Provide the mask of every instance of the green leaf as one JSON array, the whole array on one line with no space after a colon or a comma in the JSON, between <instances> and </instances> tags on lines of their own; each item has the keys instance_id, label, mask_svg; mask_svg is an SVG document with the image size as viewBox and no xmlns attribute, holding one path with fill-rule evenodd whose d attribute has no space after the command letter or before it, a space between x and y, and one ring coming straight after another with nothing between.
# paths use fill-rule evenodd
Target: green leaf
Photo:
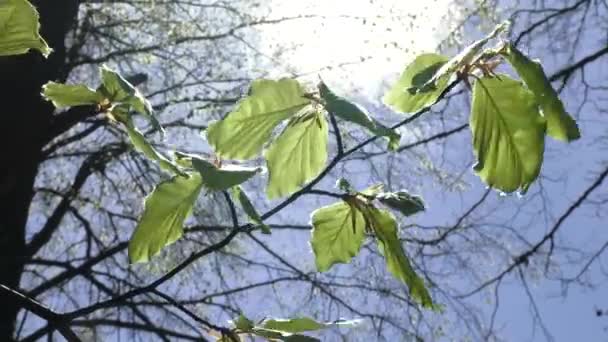
<instances>
[{"instance_id":1,"label":"green leaf","mask_svg":"<svg viewBox=\"0 0 608 342\"><path fill-rule=\"evenodd\" d=\"M406 216L410 216L426 209L421 197L412 195L402 190L403 191L391 192L386 192L378 194L376 197L379 201L392 209L396 210L400 212Z\"/></svg>"},{"instance_id":2,"label":"green leaf","mask_svg":"<svg viewBox=\"0 0 608 342\"><path fill-rule=\"evenodd\" d=\"M188 177L176 176L167 181L160 183L145 200L143 214L135 231L129 242L128 249L130 263L147 262L152 257L159 253L161 249L182 237L184 221L191 211L202 187L202 181L199 174L195 173Z\"/></svg>"},{"instance_id":3,"label":"green leaf","mask_svg":"<svg viewBox=\"0 0 608 342\"><path fill-rule=\"evenodd\" d=\"M272 234L269 226L263 223L263 221L261 217L251 202L245 191L239 186L235 186L232 190L232 194L237 200L240 204L244 211L248 216L251 222L259 226L263 234Z\"/></svg>"},{"instance_id":4,"label":"green leaf","mask_svg":"<svg viewBox=\"0 0 608 342\"><path fill-rule=\"evenodd\" d=\"M575 121L566 111L562 102L559 98L557 93L552 86L543 69L540 62L532 60L519 51L515 46L508 44L504 50L504 56L517 72L527 86L532 92L547 122L547 134L552 137L558 140L569 142L580 138L580 132Z\"/></svg>"},{"instance_id":5,"label":"green leaf","mask_svg":"<svg viewBox=\"0 0 608 342\"><path fill-rule=\"evenodd\" d=\"M325 165L327 158L328 128L327 122L323 113L313 112L293 119L282 133L273 143L265 153L269 174L267 193L269 199L288 195L298 190L300 186L319 175Z\"/></svg>"},{"instance_id":6,"label":"green leaf","mask_svg":"<svg viewBox=\"0 0 608 342\"><path fill-rule=\"evenodd\" d=\"M338 96L329 89L325 83L322 82L318 85L321 97L325 100L325 109L329 112L347 121L357 124L366 128L373 134L379 136L387 137L389 141L389 149L394 151L398 148L400 139L400 134L393 130L385 126L369 115L369 113L363 108L357 104L351 102L342 97Z\"/></svg>"},{"instance_id":7,"label":"green leaf","mask_svg":"<svg viewBox=\"0 0 608 342\"><path fill-rule=\"evenodd\" d=\"M193 167L201 174L203 186L208 189L214 191L222 191L243 183L262 170L259 168L246 167L237 165L222 165L220 169L213 164L203 159L194 157L192 160Z\"/></svg>"},{"instance_id":8,"label":"green leaf","mask_svg":"<svg viewBox=\"0 0 608 342\"><path fill-rule=\"evenodd\" d=\"M163 132L163 128L153 114L152 106L148 100L140 93L138 89L131 84L118 73L103 64L100 68L102 84L98 91L102 93L114 104L124 104L129 106L134 111L145 116L155 129Z\"/></svg>"},{"instance_id":9,"label":"green leaf","mask_svg":"<svg viewBox=\"0 0 608 342\"><path fill-rule=\"evenodd\" d=\"M285 334L281 332L262 328L258 327L253 327L250 332L260 337L262 337L268 339L272 341L281 340L285 337Z\"/></svg>"},{"instance_id":10,"label":"green leaf","mask_svg":"<svg viewBox=\"0 0 608 342\"><path fill-rule=\"evenodd\" d=\"M342 320L334 322L321 323L307 317L288 319L268 319L264 320L262 325L256 325L250 320L241 314L236 320L232 321L239 333L250 334L256 335L272 341L278 340L292 342L308 342L321 341L316 338L298 334L298 333L308 331L314 331L323 329L338 325L353 326L360 322L357 320Z\"/></svg>"},{"instance_id":11,"label":"green leaf","mask_svg":"<svg viewBox=\"0 0 608 342\"><path fill-rule=\"evenodd\" d=\"M282 319L268 319L264 321L262 326L267 329L281 331L291 333L299 333L307 331L316 331L338 325L347 326L355 326L360 322L356 320L329 322L319 322L307 317L300 317L302 318Z\"/></svg>"},{"instance_id":12,"label":"green leaf","mask_svg":"<svg viewBox=\"0 0 608 342\"><path fill-rule=\"evenodd\" d=\"M316 267L319 272L324 272L330 269L330 267L337 263L348 263L353 257L357 255L365 237L365 221L361 212L354 206L342 201L316 210L312 214L312 231L311 244L315 257Z\"/></svg>"},{"instance_id":13,"label":"green leaf","mask_svg":"<svg viewBox=\"0 0 608 342\"><path fill-rule=\"evenodd\" d=\"M505 21L495 27L493 31L485 37L474 42L468 46L438 69L432 77L421 86L413 87L411 90L417 93L420 92L425 93L423 92L435 91L444 82L448 82L452 75L463 68L472 64L483 54L482 49L488 42L496 37L501 33L507 31L510 25L510 21Z\"/></svg>"},{"instance_id":14,"label":"green leaf","mask_svg":"<svg viewBox=\"0 0 608 342\"><path fill-rule=\"evenodd\" d=\"M254 323L242 314L240 314L237 319L233 321L234 326L238 329L242 331L249 331L254 328Z\"/></svg>"},{"instance_id":15,"label":"green leaf","mask_svg":"<svg viewBox=\"0 0 608 342\"><path fill-rule=\"evenodd\" d=\"M502 32L506 31L509 26L509 22L504 22L496 27L491 33L482 39L478 40L471 44L457 55L448 60L446 57L435 54L424 54L417 57L406 69L397 83L384 98L384 102L395 110L406 113L411 113L419 111L434 104L445 90L452 75L464 67L473 63L480 54L482 49L489 41L497 36Z\"/></svg>"},{"instance_id":16,"label":"green leaf","mask_svg":"<svg viewBox=\"0 0 608 342\"><path fill-rule=\"evenodd\" d=\"M70 85L51 82L47 82L42 88L42 94L46 100L51 101L55 107L59 109L72 106L91 105L97 104L103 101L103 95L84 85Z\"/></svg>"},{"instance_id":17,"label":"green leaf","mask_svg":"<svg viewBox=\"0 0 608 342\"><path fill-rule=\"evenodd\" d=\"M23 54L27 53L31 49L35 49L41 52L44 57L47 57L52 51L39 33L40 26L39 21L39 15L35 7L25 0L4 0L0 5L0 56L5 56Z\"/></svg>"},{"instance_id":18,"label":"green leaf","mask_svg":"<svg viewBox=\"0 0 608 342\"><path fill-rule=\"evenodd\" d=\"M292 333L298 333L308 331L314 331L323 329L328 326L324 323L320 323L310 318L306 317L301 318L285 319L273 319L265 320L262 326L267 329L282 331Z\"/></svg>"},{"instance_id":19,"label":"green leaf","mask_svg":"<svg viewBox=\"0 0 608 342\"><path fill-rule=\"evenodd\" d=\"M304 88L295 80L291 79L270 80L260 79L253 82L250 89L249 96L240 101L236 109L226 116L223 120L217 121L209 125L206 131L207 139L217 154L223 158L245 160L253 158L259 155L264 145L270 138L273 130L284 120L289 118L311 102L305 98Z\"/></svg>"},{"instance_id":20,"label":"green leaf","mask_svg":"<svg viewBox=\"0 0 608 342\"><path fill-rule=\"evenodd\" d=\"M281 340L285 342L320 342L320 340L316 338L304 335L295 334L293 335L284 336Z\"/></svg>"},{"instance_id":21,"label":"green leaf","mask_svg":"<svg viewBox=\"0 0 608 342\"><path fill-rule=\"evenodd\" d=\"M407 285L411 296L426 308L434 308L435 306L425 286L424 282L416 273L412 267L403 249L397 233L397 223L393 215L389 211L381 210L369 206L367 210L369 223L372 225L377 238L379 251L383 254L386 260L388 270L398 279Z\"/></svg>"},{"instance_id":22,"label":"green leaf","mask_svg":"<svg viewBox=\"0 0 608 342\"><path fill-rule=\"evenodd\" d=\"M433 87L424 92L416 91L431 80L437 71L448 61L447 57L432 53L428 53L417 56L411 64L409 64L397 82L383 98L384 103L396 111L404 113L414 113L419 111L434 104L442 93L448 86L449 77L445 77L434 83Z\"/></svg>"},{"instance_id":23,"label":"green leaf","mask_svg":"<svg viewBox=\"0 0 608 342\"><path fill-rule=\"evenodd\" d=\"M252 334L262 337L270 341L274 341L295 342L320 342L319 339L303 335L285 333L278 331L256 327L251 330Z\"/></svg>"},{"instance_id":24,"label":"green leaf","mask_svg":"<svg viewBox=\"0 0 608 342\"><path fill-rule=\"evenodd\" d=\"M115 107L113 114L120 119L127 131L127 133L135 149L144 154L148 158L158 163L161 168L176 174L185 175L183 171L175 164L170 160L155 149L133 123L132 118L126 114L124 110L121 110L121 107Z\"/></svg>"},{"instance_id":25,"label":"green leaf","mask_svg":"<svg viewBox=\"0 0 608 342\"><path fill-rule=\"evenodd\" d=\"M474 152L479 162L473 168L485 183L490 186L505 192L513 192L520 188L522 193L526 192L531 183L536 179L540 171L543 158L546 123L539 111L532 93L519 82L512 79L505 75L499 75L499 78L483 78L475 82L472 104L472 113L470 117L470 126L472 131Z\"/></svg>"}]
</instances>

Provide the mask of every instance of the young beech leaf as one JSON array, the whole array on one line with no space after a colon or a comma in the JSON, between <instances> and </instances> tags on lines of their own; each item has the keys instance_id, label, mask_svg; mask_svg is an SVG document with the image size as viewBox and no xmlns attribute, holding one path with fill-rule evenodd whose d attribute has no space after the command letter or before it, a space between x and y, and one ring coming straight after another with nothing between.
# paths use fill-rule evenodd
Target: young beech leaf
<instances>
[{"instance_id":1,"label":"young beech leaf","mask_svg":"<svg viewBox=\"0 0 608 342\"><path fill-rule=\"evenodd\" d=\"M448 85L449 77L440 80L434 83L433 89L429 89L424 92L418 92L417 90L428 82L443 65L448 61L447 57L432 53L428 53L417 56L407 67L397 82L388 92L383 99L384 103L396 111L404 113L414 113L422 109L433 105Z\"/></svg>"},{"instance_id":2,"label":"young beech leaf","mask_svg":"<svg viewBox=\"0 0 608 342\"><path fill-rule=\"evenodd\" d=\"M192 158L192 166L201 174L203 187L213 191L222 191L243 183L262 170L259 168L246 167L237 165L223 165L220 169L213 164L203 159L197 158Z\"/></svg>"},{"instance_id":3,"label":"young beech leaf","mask_svg":"<svg viewBox=\"0 0 608 342\"><path fill-rule=\"evenodd\" d=\"M27 53L31 49L35 49L41 52L44 57L47 57L52 51L39 33L40 26L39 21L39 15L36 9L26 0L5 0L0 3L0 56L7 56Z\"/></svg>"},{"instance_id":4,"label":"young beech leaf","mask_svg":"<svg viewBox=\"0 0 608 342\"><path fill-rule=\"evenodd\" d=\"M268 329L291 333L299 333L309 331L315 331L325 329L334 326L354 326L360 323L356 320L329 322L319 322L313 319L306 317L300 317L302 318L280 319L268 319L263 322L262 327Z\"/></svg>"},{"instance_id":5,"label":"young beech leaf","mask_svg":"<svg viewBox=\"0 0 608 342\"><path fill-rule=\"evenodd\" d=\"M427 308L436 308L428 291L425 286L424 282L416 273L412 267L403 249L397 233L397 223L394 217L390 212L372 207L367 207L366 211L367 215L368 224L372 225L374 232L376 236L379 250L385 257L388 270L397 278L408 286L411 297Z\"/></svg>"},{"instance_id":6,"label":"young beech leaf","mask_svg":"<svg viewBox=\"0 0 608 342\"><path fill-rule=\"evenodd\" d=\"M197 172L186 177L176 176L156 186L152 192L145 200L143 214L129 242L128 249L128 255L131 263L146 262L152 257L159 253L161 249L179 239L183 232L183 223L191 211L202 187L202 180Z\"/></svg>"},{"instance_id":7,"label":"young beech leaf","mask_svg":"<svg viewBox=\"0 0 608 342\"><path fill-rule=\"evenodd\" d=\"M161 168L167 171L185 176L185 174L176 164L156 150L139 130L135 126L131 117L126 113L126 109L120 109L123 108L119 106L114 108L113 115L119 117L127 131L127 133L135 149L144 154L148 158L158 163Z\"/></svg>"},{"instance_id":8,"label":"young beech leaf","mask_svg":"<svg viewBox=\"0 0 608 342\"><path fill-rule=\"evenodd\" d=\"M320 339L304 335L296 334L292 334L294 335L290 335L284 336L281 340L281 341L286 342L321 342L321 340Z\"/></svg>"},{"instance_id":9,"label":"young beech leaf","mask_svg":"<svg viewBox=\"0 0 608 342\"><path fill-rule=\"evenodd\" d=\"M347 121L357 124L366 128L374 135L386 137L389 141L389 149L393 151L398 148L400 137L399 133L385 126L369 115L369 113L363 108L357 104L351 102L342 97L338 96L329 89L325 83L321 82L318 87L321 96L325 102L325 109L329 112Z\"/></svg>"},{"instance_id":10,"label":"young beech leaf","mask_svg":"<svg viewBox=\"0 0 608 342\"><path fill-rule=\"evenodd\" d=\"M268 329L256 327L251 329L250 333L259 337L265 338L266 340L274 342L274 341L293 342L320 342L319 339L303 335L287 333Z\"/></svg>"},{"instance_id":11,"label":"young beech leaf","mask_svg":"<svg viewBox=\"0 0 608 342\"><path fill-rule=\"evenodd\" d=\"M402 214L406 216L410 216L426 209L421 197L412 195L402 190L403 191L391 192L386 192L377 194L376 198L382 203L387 206L402 213Z\"/></svg>"},{"instance_id":12,"label":"young beech leaf","mask_svg":"<svg viewBox=\"0 0 608 342\"><path fill-rule=\"evenodd\" d=\"M510 26L510 22L506 21L495 27L493 31L485 37L474 42L468 46L458 54L449 60L448 62L441 66L430 79L421 86L416 89L412 89L416 92L426 92L435 90L438 86L444 82L448 82L452 75L457 71L473 63L482 53L483 47L491 40L497 37L501 33L507 30Z\"/></svg>"},{"instance_id":13,"label":"young beech leaf","mask_svg":"<svg viewBox=\"0 0 608 342\"><path fill-rule=\"evenodd\" d=\"M543 158L546 123L539 111L533 94L524 87L522 83L512 79L505 75L501 75L497 78L483 78L476 81L473 92L472 111L470 118L474 151L478 161L474 169L481 179L490 186L505 192L512 192L518 189L524 194L530 185L537 177L540 171Z\"/></svg>"},{"instance_id":14,"label":"young beech leaf","mask_svg":"<svg viewBox=\"0 0 608 342\"><path fill-rule=\"evenodd\" d=\"M92 105L97 104L103 101L104 97L102 94L84 85L70 85L51 82L47 82L42 88L42 94L45 99L52 102L55 107L59 109L73 106Z\"/></svg>"},{"instance_id":15,"label":"young beech leaf","mask_svg":"<svg viewBox=\"0 0 608 342\"><path fill-rule=\"evenodd\" d=\"M239 203L249 218L251 222L255 224L260 227L263 234L272 234L269 226L263 223L263 221L261 217L251 202L245 191L239 186L235 186L232 190L232 195Z\"/></svg>"},{"instance_id":16,"label":"young beech leaf","mask_svg":"<svg viewBox=\"0 0 608 342\"><path fill-rule=\"evenodd\" d=\"M282 133L271 145L265 153L269 174L267 192L269 199L288 195L298 190L300 186L318 176L323 169L327 159L328 127L325 115L319 112L314 112L293 118Z\"/></svg>"},{"instance_id":17,"label":"young beech leaf","mask_svg":"<svg viewBox=\"0 0 608 342\"><path fill-rule=\"evenodd\" d=\"M98 91L102 93L114 104L123 104L129 106L134 111L145 116L153 127L163 133L162 127L153 114L152 106L148 100L140 93L138 89L131 84L118 73L103 64L100 68L102 83Z\"/></svg>"},{"instance_id":18,"label":"young beech leaf","mask_svg":"<svg viewBox=\"0 0 608 342\"><path fill-rule=\"evenodd\" d=\"M540 107L547 122L547 134L552 137L558 140L569 142L580 138L580 132L574 119L566 112L563 104L547 77L540 63L529 58L519 51L515 46L508 44L504 50L503 54L507 60L517 72L526 85L534 95L536 102Z\"/></svg>"},{"instance_id":19,"label":"young beech leaf","mask_svg":"<svg viewBox=\"0 0 608 342\"><path fill-rule=\"evenodd\" d=\"M506 31L509 26L509 22L504 22L496 27L490 34L483 38L472 43L461 52L449 60L443 56L435 54L424 54L417 57L406 69L397 83L387 94L384 99L385 104L397 111L408 113L416 112L435 103L439 97L447 87L450 79L454 73L473 62L481 52L483 47L492 39L499 35L502 32Z\"/></svg>"},{"instance_id":20,"label":"young beech leaf","mask_svg":"<svg viewBox=\"0 0 608 342\"><path fill-rule=\"evenodd\" d=\"M269 80L262 79L253 81L248 96L239 102L236 109L224 118L209 125L206 131L207 139L217 154L223 158L244 160L253 158L259 155L264 145L270 138L273 130L284 120L288 119L310 103L305 96L304 90L298 81L291 79Z\"/></svg>"},{"instance_id":21,"label":"young beech leaf","mask_svg":"<svg viewBox=\"0 0 608 342\"><path fill-rule=\"evenodd\" d=\"M341 320L333 322L319 322L307 317L287 319L266 319L259 325L255 325L254 322L242 315L231 322L237 330L236 332L240 334L251 334L272 341L305 342L316 342L321 341L316 338L299 334L300 332L316 331L336 326L347 326L351 327L356 325L360 322L357 320Z\"/></svg>"},{"instance_id":22,"label":"young beech leaf","mask_svg":"<svg viewBox=\"0 0 608 342\"><path fill-rule=\"evenodd\" d=\"M311 244L315 257L316 267L319 272L323 272L328 271L335 263L348 263L359 251L365 237L365 221L363 216L357 208L345 202L341 201L314 211L311 219L313 228L312 231Z\"/></svg>"}]
</instances>

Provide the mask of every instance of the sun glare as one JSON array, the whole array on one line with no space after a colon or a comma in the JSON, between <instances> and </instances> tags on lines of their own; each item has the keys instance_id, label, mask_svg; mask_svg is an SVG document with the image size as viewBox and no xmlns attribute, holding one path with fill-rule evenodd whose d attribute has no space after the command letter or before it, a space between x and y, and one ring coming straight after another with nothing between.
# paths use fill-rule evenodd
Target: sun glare
<instances>
[{"instance_id":1,"label":"sun glare","mask_svg":"<svg viewBox=\"0 0 608 342\"><path fill-rule=\"evenodd\" d=\"M436 51L438 45L446 36L460 12L453 0L414 1L402 0L384 0L380 1L360 0L326 1L305 1L271 0L271 18L293 18L285 21L280 25L269 25L259 30L261 51L265 57L279 63L283 67L275 70L271 76L289 73L300 75L304 74L313 82L319 74L326 82L331 82L334 88L344 91L355 92L371 101L376 101L385 79L396 77L413 55L421 52ZM280 53L279 47L284 50Z\"/></svg>"}]
</instances>

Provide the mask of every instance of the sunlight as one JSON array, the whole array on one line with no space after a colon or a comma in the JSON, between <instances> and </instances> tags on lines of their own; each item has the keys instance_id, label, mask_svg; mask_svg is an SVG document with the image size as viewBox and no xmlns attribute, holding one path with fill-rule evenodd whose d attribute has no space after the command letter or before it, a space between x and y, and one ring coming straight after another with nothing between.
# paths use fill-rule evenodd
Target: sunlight
<instances>
[{"instance_id":1,"label":"sunlight","mask_svg":"<svg viewBox=\"0 0 608 342\"><path fill-rule=\"evenodd\" d=\"M455 5L453 0L414 1L392 0L375 1L365 0L322 1L305 1L271 0L271 18L302 18L286 21L277 27L267 26L260 30L261 51L275 62L279 62L283 69L276 69L272 77L287 73L303 74L313 82L320 76L326 81L334 84L334 88L344 91L357 92L369 100L375 102L383 86L383 81L388 78L396 78L410 58L415 54L426 51L436 51L439 44L462 15L461 6ZM286 47L281 55L277 55L277 47Z\"/></svg>"}]
</instances>

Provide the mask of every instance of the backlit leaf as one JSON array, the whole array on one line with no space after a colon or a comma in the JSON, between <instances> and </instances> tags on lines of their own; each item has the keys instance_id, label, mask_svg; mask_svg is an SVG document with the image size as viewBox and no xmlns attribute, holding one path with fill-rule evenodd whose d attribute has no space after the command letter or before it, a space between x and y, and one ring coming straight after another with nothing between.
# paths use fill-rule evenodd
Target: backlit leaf
<instances>
[{"instance_id":1,"label":"backlit leaf","mask_svg":"<svg viewBox=\"0 0 608 342\"><path fill-rule=\"evenodd\" d=\"M269 174L267 193L269 199L288 195L298 190L300 186L318 176L325 165L327 158L328 128L324 113L314 112L293 119L265 153Z\"/></svg>"},{"instance_id":2,"label":"backlit leaf","mask_svg":"<svg viewBox=\"0 0 608 342\"><path fill-rule=\"evenodd\" d=\"M273 130L284 120L288 119L311 102L305 98L304 90L296 80L291 79L269 80L261 79L253 82L248 96L239 102L236 109L226 116L223 120L217 121L209 125L206 131L207 139L217 154L223 158L244 160L256 157L270 138Z\"/></svg>"},{"instance_id":3,"label":"backlit leaf","mask_svg":"<svg viewBox=\"0 0 608 342\"><path fill-rule=\"evenodd\" d=\"M428 291L425 286L424 281L417 275L403 249L397 233L397 223L393 215L389 211L381 210L371 207L367 207L368 218L376 235L379 251L384 255L389 272L408 286L410 294L414 299L425 307L430 308L434 308L435 306Z\"/></svg>"},{"instance_id":4,"label":"backlit leaf","mask_svg":"<svg viewBox=\"0 0 608 342\"><path fill-rule=\"evenodd\" d=\"M100 103L104 99L103 95L84 85L70 85L51 82L47 82L42 89L42 94L47 100L52 102L55 107L59 109L73 106L92 105Z\"/></svg>"},{"instance_id":5,"label":"backlit leaf","mask_svg":"<svg viewBox=\"0 0 608 342\"><path fill-rule=\"evenodd\" d=\"M241 314L237 319L231 322L237 330L236 332L240 334L249 334L264 338L270 341L305 342L316 342L321 341L316 338L300 334L298 333L309 331L314 331L328 328L334 326L347 326L351 327L356 325L360 322L357 320L341 320L333 322L319 322L307 317L288 319L266 319L259 325L255 325L253 321Z\"/></svg>"},{"instance_id":6,"label":"backlit leaf","mask_svg":"<svg viewBox=\"0 0 608 342\"><path fill-rule=\"evenodd\" d=\"M146 262L161 251L161 249L182 237L184 221L190 213L202 187L202 180L197 172L188 177L176 176L167 181L161 183L155 187L151 194L146 197L144 204L144 211L137 227L129 242L128 251L130 263Z\"/></svg>"},{"instance_id":7,"label":"backlit leaf","mask_svg":"<svg viewBox=\"0 0 608 342\"><path fill-rule=\"evenodd\" d=\"M357 124L366 128L374 135L387 137L389 141L389 149L393 151L398 148L400 137L399 133L385 126L369 115L369 113L363 108L357 104L353 103L342 97L338 96L329 89L325 83L321 82L319 85L320 96L325 100L325 109L344 120Z\"/></svg>"},{"instance_id":8,"label":"backlit leaf","mask_svg":"<svg viewBox=\"0 0 608 342\"><path fill-rule=\"evenodd\" d=\"M396 84L393 85L383 99L384 103L396 111L404 113L414 113L419 111L434 104L448 85L449 77L445 77L434 83L433 87L423 92L417 90L430 81L438 70L448 61L447 57L432 53L428 53L417 56L407 67Z\"/></svg>"},{"instance_id":9,"label":"backlit leaf","mask_svg":"<svg viewBox=\"0 0 608 342\"><path fill-rule=\"evenodd\" d=\"M575 121L566 111L562 102L559 98L557 93L552 86L543 69L540 62L532 60L519 51L515 46L509 44L504 51L505 57L517 72L526 85L534 95L537 103L538 103L547 122L547 134L552 137L558 140L569 142L580 138L580 132Z\"/></svg>"},{"instance_id":10,"label":"backlit leaf","mask_svg":"<svg viewBox=\"0 0 608 342\"><path fill-rule=\"evenodd\" d=\"M264 321L262 325L264 328L274 330L292 333L299 333L307 331L314 331L328 328L334 326L355 326L360 322L355 320L331 322L319 322L313 319L306 317L300 317L302 318L280 319L268 319Z\"/></svg>"},{"instance_id":11,"label":"backlit leaf","mask_svg":"<svg viewBox=\"0 0 608 342\"><path fill-rule=\"evenodd\" d=\"M441 66L430 79L421 86L418 86L414 91L425 93L425 92L434 91L444 82L448 82L452 75L456 72L472 64L483 54L482 50L486 44L503 32L507 31L510 25L510 22L506 21L495 27L493 31L485 37L474 42L469 45L458 54L450 59L448 62Z\"/></svg>"},{"instance_id":12,"label":"backlit leaf","mask_svg":"<svg viewBox=\"0 0 608 342\"><path fill-rule=\"evenodd\" d=\"M203 159L197 158L192 158L192 166L201 174L203 186L208 189L214 191L222 191L243 183L262 170L259 168L246 167L238 165L223 165L219 168L213 164Z\"/></svg>"},{"instance_id":13,"label":"backlit leaf","mask_svg":"<svg viewBox=\"0 0 608 342\"><path fill-rule=\"evenodd\" d=\"M524 87L522 83L514 80L505 75L499 75L500 78L483 78L475 82L473 94L472 113L470 117L470 126L472 131L474 151L478 161L474 168L477 174L490 186L505 192L512 192L518 189L524 194L532 182L537 178L542 164L544 148L544 137L546 126L545 120L540 114L533 94Z\"/></svg>"},{"instance_id":14,"label":"backlit leaf","mask_svg":"<svg viewBox=\"0 0 608 342\"><path fill-rule=\"evenodd\" d=\"M114 104L124 104L130 106L131 109L136 112L143 115L152 125L156 129L163 132L162 127L154 115L150 102L140 93L138 89L125 79L117 72L111 69L107 65L102 65L100 68L102 83L98 91L102 93Z\"/></svg>"},{"instance_id":15,"label":"backlit leaf","mask_svg":"<svg viewBox=\"0 0 608 342\"><path fill-rule=\"evenodd\" d=\"M263 221L261 217L251 202L245 191L239 186L235 186L232 190L232 194L237 200L249 218L251 222L259 226L263 234L272 234L269 226L263 223Z\"/></svg>"},{"instance_id":16,"label":"backlit leaf","mask_svg":"<svg viewBox=\"0 0 608 342\"><path fill-rule=\"evenodd\" d=\"M169 159L156 150L139 130L135 126L132 120L133 119L123 112L119 112L120 107L115 107L115 114L120 116L129 137L135 149L144 154L148 158L158 163L161 168L176 174L185 175L179 167Z\"/></svg>"},{"instance_id":17,"label":"backlit leaf","mask_svg":"<svg viewBox=\"0 0 608 342\"><path fill-rule=\"evenodd\" d=\"M357 255L365 237L365 221L363 216L359 210L343 201L315 210L312 214L312 233L311 244L315 257L316 266L318 271L324 272L330 269L333 264L340 263L348 263L353 257Z\"/></svg>"},{"instance_id":18,"label":"backlit leaf","mask_svg":"<svg viewBox=\"0 0 608 342\"><path fill-rule=\"evenodd\" d=\"M5 56L23 54L27 53L31 49L35 49L41 52L43 56L47 57L52 51L39 33L40 26L39 21L39 15L35 7L25 0L5 0L0 3L0 56Z\"/></svg>"},{"instance_id":19,"label":"backlit leaf","mask_svg":"<svg viewBox=\"0 0 608 342\"><path fill-rule=\"evenodd\" d=\"M326 324L320 323L310 318L306 317L301 318L285 319L273 319L265 320L262 326L267 329L282 331L293 333L297 333L307 331L313 331L323 329L327 327Z\"/></svg>"}]
</instances>

